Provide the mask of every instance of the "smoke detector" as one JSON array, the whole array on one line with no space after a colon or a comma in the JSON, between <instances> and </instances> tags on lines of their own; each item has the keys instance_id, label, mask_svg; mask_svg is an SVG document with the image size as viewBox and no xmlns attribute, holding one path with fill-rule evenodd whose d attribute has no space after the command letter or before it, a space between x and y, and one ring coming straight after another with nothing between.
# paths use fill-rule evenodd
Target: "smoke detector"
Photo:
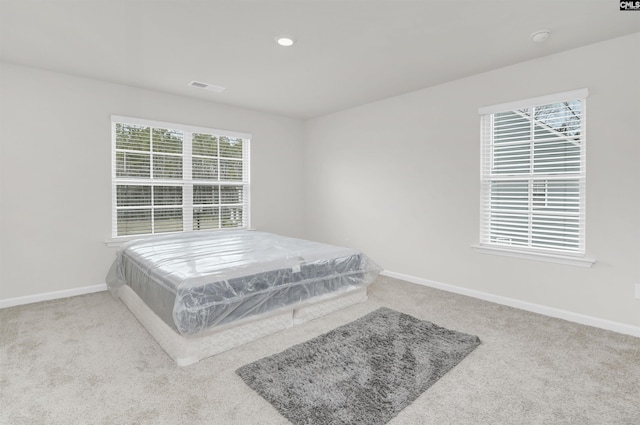
<instances>
[{"instance_id":1,"label":"smoke detector","mask_svg":"<svg viewBox=\"0 0 640 425\"><path fill-rule=\"evenodd\" d=\"M537 43L541 43L545 41L549 38L550 32L549 30L541 30L535 32L531 34L531 38L533 42Z\"/></svg>"}]
</instances>

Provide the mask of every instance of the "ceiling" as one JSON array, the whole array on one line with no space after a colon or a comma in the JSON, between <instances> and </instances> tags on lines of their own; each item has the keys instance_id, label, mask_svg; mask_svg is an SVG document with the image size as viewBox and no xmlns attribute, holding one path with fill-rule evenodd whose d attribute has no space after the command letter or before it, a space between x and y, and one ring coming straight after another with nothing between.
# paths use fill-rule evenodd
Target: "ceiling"
<instances>
[{"instance_id":1,"label":"ceiling","mask_svg":"<svg viewBox=\"0 0 640 425\"><path fill-rule=\"evenodd\" d=\"M640 31L640 13L619 11L617 0L414 0L375 1L303 0L291 1L91 0L0 0L0 60L30 66L300 118L315 117L527 60ZM294 34L298 42L291 48L278 47L273 38L280 33ZM218 93L187 86L194 80L225 87L224 92ZM542 44L532 43L529 34L542 29L551 30L551 37Z\"/></svg>"}]
</instances>

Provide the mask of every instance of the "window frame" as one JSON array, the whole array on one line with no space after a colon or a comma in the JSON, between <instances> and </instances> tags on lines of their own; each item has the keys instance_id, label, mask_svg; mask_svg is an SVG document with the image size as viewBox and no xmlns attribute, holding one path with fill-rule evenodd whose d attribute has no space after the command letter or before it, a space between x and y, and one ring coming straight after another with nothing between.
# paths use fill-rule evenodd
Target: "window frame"
<instances>
[{"instance_id":1,"label":"window frame","mask_svg":"<svg viewBox=\"0 0 640 425\"><path fill-rule=\"evenodd\" d=\"M250 206L250 142L252 135L248 133L224 130L117 115L111 115L111 184L112 188L111 209L111 238L106 241L108 246L116 246L127 240L196 231L216 231L228 229L249 229L251 221ZM164 129L181 132L183 136L182 143L182 177L169 179L165 178L143 177L117 177L117 153L123 150L116 150L116 124L121 124L150 127L152 132L154 128ZM176 208L182 208L182 230L172 231L162 231L124 235L118 235L118 209L123 210L117 206L117 187L128 184L150 186L152 192L159 186L182 186L182 204ZM234 160L242 163L242 176L240 180L221 180L219 175L214 179L195 179L193 173L193 158L200 156L193 152L193 134L201 134L242 140L242 158L234 159L217 156L218 164L222 160ZM221 188L225 186L242 186L242 202L230 206L242 206L242 226L220 227L222 218L219 214L219 228L194 229L194 195L193 188L199 184L218 187L218 200L217 207L222 209ZM159 204L152 203L149 207L152 215ZM155 153L150 148L149 154L152 158Z\"/></svg>"},{"instance_id":2,"label":"window frame","mask_svg":"<svg viewBox=\"0 0 640 425\"><path fill-rule=\"evenodd\" d=\"M479 243L471 246L476 252L589 267L596 261L586 257L586 221L585 217L586 195L586 99L588 95L588 89L575 90L479 108L479 114L481 118L480 209L480 220ZM525 173L509 172L496 173L493 165L496 157L493 148L494 126L494 114L514 111L576 100L582 101L581 107L580 128L579 172L554 175L554 172L539 173L533 168L536 158L531 150L528 155L529 171ZM561 198L566 204L570 201L577 204L578 240L578 249L568 250L532 246L534 239L532 233L535 228L532 219L535 215L535 209L540 207L542 202L546 204L549 200L549 184L555 179L577 182L578 196L577 203L566 194ZM491 190L499 180L526 183L529 189L526 196L528 223L527 246L492 242L491 233L496 231L491 222L491 214L495 212L491 204ZM537 138L532 132L529 136L529 141L532 147ZM532 128L536 125L536 119L530 116ZM540 188L544 188L544 193L541 197Z\"/></svg>"}]
</instances>

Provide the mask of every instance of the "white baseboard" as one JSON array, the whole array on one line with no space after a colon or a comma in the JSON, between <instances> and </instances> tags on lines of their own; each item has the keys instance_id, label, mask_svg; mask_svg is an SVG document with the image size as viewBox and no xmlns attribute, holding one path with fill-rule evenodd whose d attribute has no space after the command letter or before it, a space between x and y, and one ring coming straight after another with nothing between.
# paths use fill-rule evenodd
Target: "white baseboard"
<instances>
[{"instance_id":1,"label":"white baseboard","mask_svg":"<svg viewBox=\"0 0 640 425\"><path fill-rule=\"evenodd\" d=\"M0 308L4 308L21 305L63 298L103 291L107 290L107 284L99 284L90 286L50 292L37 294L26 296L4 299L0 299Z\"/></svg>"},{"instance_id":2,"label":"white baseboard","mask_svg":"<svg viewBox=\"0 0 640 425\"><path fill-rule=\"evenodd\" d=\"M383 271L381 275L402 280L413 283L479 299L528 311L577 323L600 328L624 334L640 337L640 327L581 314L532 303L448 284L391 271ZM0 308L4 308L69 297L108 290L106 283L89 286L7 299L0 299Z\"/></svg>"},{"instance_id":3,"label":"white baseboard","mask_svg":"<svg viewBox=\"0 0 640 425\"><path fill-rule=\"evenodd\" d=\"M390 271L383 271L381 275L402 280L413 283L479 299L528 311L573 322L581 324L600 328L624 334L640 337L640 327L572 312L501 296L447 284Z\"/></svg>"}]
</instances>

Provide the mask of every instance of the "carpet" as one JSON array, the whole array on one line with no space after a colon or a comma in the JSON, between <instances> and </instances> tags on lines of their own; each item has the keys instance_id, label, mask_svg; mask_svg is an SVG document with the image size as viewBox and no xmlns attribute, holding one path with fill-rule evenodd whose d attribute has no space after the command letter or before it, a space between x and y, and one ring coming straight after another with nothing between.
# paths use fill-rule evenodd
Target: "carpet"
<instances>
[{"instance_id":1,"label":"carpet","mask_svg":"<svg viewBox=\"0 0 640 425\"><path fill-rule=\"evenodd\" d=\"M295 424L363 424L370 425L385 424L461 361L481 343L478 337L446 329L388 308L380 308L357 320L281 352L246 365L235 371L245 383L269 402L285 417Z\"/></svg>"}]
</instances>

